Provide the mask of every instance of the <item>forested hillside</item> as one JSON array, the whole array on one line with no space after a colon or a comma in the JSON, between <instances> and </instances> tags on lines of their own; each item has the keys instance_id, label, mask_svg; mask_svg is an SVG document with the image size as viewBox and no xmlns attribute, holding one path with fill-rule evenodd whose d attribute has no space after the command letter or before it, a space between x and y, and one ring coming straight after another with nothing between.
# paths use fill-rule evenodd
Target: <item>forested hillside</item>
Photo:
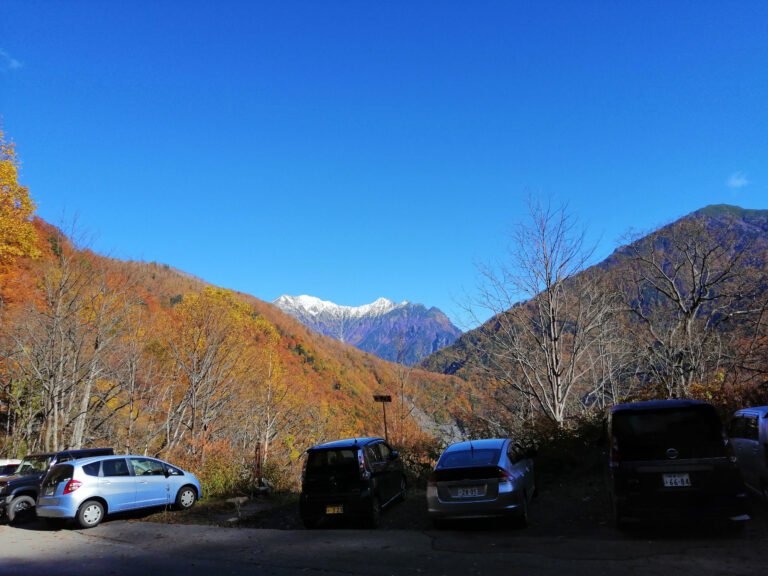
<instances>
[{"instance_id":1,"label":"forested hillside","mask_svg":"<svg viewBox=\"0 0 768 576\"><path fill-rule=\"evenodd\" d=\"M345 436L384 434L380 404L374 404L372 394L390 394L389 435L396 444L414 444L429 437L439 423L453 422L451 412L466 410L461 380L394 365L312 332L271 305L250 296L215 287L163 264L116 261L75 245L62 231L31 215L34 207L27 190L17 184L17 160L12 147L3 147L2 166L0 306L0 454L21 457L26 452L101 445L113 446L117 451L162 455L198 470L211 485L235 484L249 474L257 443L273 480L296 481L298 456L312 443Z\"/></svg>"}]
</instances>

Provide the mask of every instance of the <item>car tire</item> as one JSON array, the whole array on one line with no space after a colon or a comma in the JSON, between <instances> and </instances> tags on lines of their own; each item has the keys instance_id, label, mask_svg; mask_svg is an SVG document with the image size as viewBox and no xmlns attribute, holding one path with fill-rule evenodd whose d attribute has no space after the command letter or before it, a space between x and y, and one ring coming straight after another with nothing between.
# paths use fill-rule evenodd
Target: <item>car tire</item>
<instances>
[{"instance_id":1,"label":"car tire","mask_svg":"<svg viewBox=\"0 0 768 576\"><path fill-rule=\"evenodd\" d=\"M98 525L103 519L105 515L105 509L103 504L96 500L88 500L80 506L76 516L76 521L79 527L85 529L92 528Z\"/></svg>"},{"instance_id":2,"label":"car tire","mask_svg":"<svg viewBox=\"0 0 768 576\"><path fill-rule=\"evenodd\" d=\"M402 502L406 500L407 496L407 482L406 478L403 474L401 477L400 484L399 493L397 497L397 501Z\"/></svg>"},{"instance_id":3,"label":"car tire","mask_svg":"<svg viewBox=\"0 0 768 576\"><path fill-rule=\"evenodd\" d=\"M197 494L195 489L191 486L184 486L178 491L175 502L175 505L178 510L186 510L193 507L197 499Z\"/></svg>"},{"instance_id":4,"label":"car tire","mask_svg":"<svg viewBox=\"0 0 768 576\"><path fill-rule=\"evenodd\" d=\"M7 509L7 515L9 523L17 523L29 520L34 516L35 501L31 496L21 495L12 499Z\"/></svg>"},{"instance_id":5,"label":"car tire","mask_svg":"<svg viewBox=\"0 0 768 576\"><path fill-rule=\"evenodd\" d=\"M380 525L381 517L381 504L379 498L374 496L371 501L370 511L366 520L366 524L368 528L376 528Z\"/></svg>"}]
</instances>

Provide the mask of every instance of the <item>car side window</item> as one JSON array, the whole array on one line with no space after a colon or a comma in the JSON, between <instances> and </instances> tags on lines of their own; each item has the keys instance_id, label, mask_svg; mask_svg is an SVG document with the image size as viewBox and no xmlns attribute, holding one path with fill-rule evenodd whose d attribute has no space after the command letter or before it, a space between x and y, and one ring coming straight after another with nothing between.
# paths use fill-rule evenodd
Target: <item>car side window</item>
<instances>
[{"instance_id":1,"label":"car side window","mask_svg":"<svg viewBox=\"0 0 768 576\"><path fill-rule=\"evenodd\" d=\"M382 461L381 456L379 450L379 445L366 446L366 456L373 465Z\"/></svg>"},{"instance_id":2,"label":"car side window","mask_svg":"<svg viewBox=\"0 0 768 576\"><path fill-rule=\"evenodd\" d=\"M95 462L83 466L83 470L87 476L91 476L98 477L100 469L101 462Z\"/></svg>"},{"instance_id":3,"label":"car side window","mask_svg":"<svg viewBox=\"0 0 768 576\"><path fill-rule=\"evenodd\" d=\"M381 443L378 446L381 458L381 460L386 462L390 459L391 453L391 448L387 444Z\"/></svg>"},{"instance_id":4,"label":"car side window","mask_svg":"<svg viewBox=\"0 0 768 576\"><path fill-rule=\"evenodd\" d=\"M158 461L147 458L131 458L130 461L135 476L158 475L164 475L163 465Z\"/></svg>"},{"instance_id":5,"label":"car side window","mask_svg":"<svg viewBox=\"0 0 768 576\"><path fill-rule=\"evenodd\" d=\"M103 460L102 475L105 477L130 476L130 472L127 464L124 459L116 459L112 460Z\"/></svg>"}]
</instances>

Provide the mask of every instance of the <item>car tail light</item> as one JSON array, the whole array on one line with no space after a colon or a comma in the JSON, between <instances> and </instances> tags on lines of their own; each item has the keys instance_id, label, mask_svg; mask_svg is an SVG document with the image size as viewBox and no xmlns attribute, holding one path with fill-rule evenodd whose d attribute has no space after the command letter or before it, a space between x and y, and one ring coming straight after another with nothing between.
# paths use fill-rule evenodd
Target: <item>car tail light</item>
<instances>
[{"instance_id":1,"label":"car tail light","mask_svg":"<svg viewBox=\"0 0 768 576\"><path fill-rule=\"evenodd\" d=\"M512 478L511 474L506 470L498 466L497 471L497 478L502 481L510 481Z\"/></svg>"},{"instance_id":2,"label":"car tail light","mask_svg":"<svg viewBox=\"0 0 768 576\"><path fill-rule=\"evenodd\" d=\"M67 494L71 493L75 491L80 487L82 483L79 481L72 479L67 482L67 483L64 489L63 494Z\"/></svg>"}]
</instances>

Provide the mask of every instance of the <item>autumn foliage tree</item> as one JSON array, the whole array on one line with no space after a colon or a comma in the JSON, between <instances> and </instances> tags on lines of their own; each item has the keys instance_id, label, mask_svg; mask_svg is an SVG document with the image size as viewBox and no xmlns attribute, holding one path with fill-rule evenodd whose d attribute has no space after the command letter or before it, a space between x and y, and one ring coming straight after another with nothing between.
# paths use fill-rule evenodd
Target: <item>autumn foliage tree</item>
<instances>
[{"instance_id":1,"label":"autumn foliage tree","mask_svg":"<svg viewBox=\"0 0 768 576\"><path fill-rule=\"evenodd\" d=\"M18 177L19 163L16 154L14 145L5 139L4 133L0 130L0 266L6 265L15 258L38 254L35 231L30 221L35 209L35 206L26 187L19 184Z\"/></svg>"}]
</instances>

